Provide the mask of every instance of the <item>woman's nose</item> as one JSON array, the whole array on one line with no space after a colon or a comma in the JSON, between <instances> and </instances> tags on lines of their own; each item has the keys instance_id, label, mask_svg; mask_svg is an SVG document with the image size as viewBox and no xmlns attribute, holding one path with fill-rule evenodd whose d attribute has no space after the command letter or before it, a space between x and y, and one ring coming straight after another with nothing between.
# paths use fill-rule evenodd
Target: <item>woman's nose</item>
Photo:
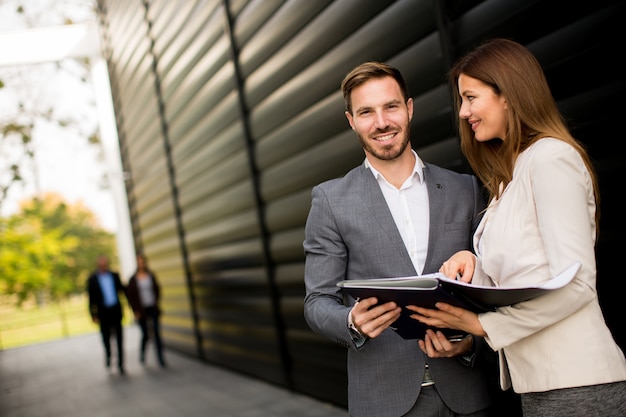
<instances>
[{"instance_id":1,"label":"woman's nose","mask_svg":"<svg viewBox=\"0 0 626 417\"><path fill-rule=\"evenodd\" d=\"M462 119L468 119L471 114L470 109L469 111L469 106L462 104L459 110L459 117Z\"/></svg>"}]
</instances>

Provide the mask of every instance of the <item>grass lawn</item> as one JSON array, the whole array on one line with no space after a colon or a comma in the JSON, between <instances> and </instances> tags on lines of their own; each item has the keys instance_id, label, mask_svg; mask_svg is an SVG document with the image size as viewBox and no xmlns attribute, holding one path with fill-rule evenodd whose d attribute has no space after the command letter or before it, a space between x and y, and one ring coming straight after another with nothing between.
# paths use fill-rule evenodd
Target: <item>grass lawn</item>
<instances>
[{"instance_id":1,"label":"grass lawn","mask_svg":"<svg viewBox=\"0 0 626 417\"><path fill-rule=\"evenodd\" d=\"M0 297L0 350L35 344L98 331L98 326L91 319L88 313L88 303L86 295L72 297L60 303L48 303L42 306L38 306L33 303L26 304L19 309L5 297ZM124 312L124 324L128 324L133 320L129 309Z\"/></svg>"}]
</instances>

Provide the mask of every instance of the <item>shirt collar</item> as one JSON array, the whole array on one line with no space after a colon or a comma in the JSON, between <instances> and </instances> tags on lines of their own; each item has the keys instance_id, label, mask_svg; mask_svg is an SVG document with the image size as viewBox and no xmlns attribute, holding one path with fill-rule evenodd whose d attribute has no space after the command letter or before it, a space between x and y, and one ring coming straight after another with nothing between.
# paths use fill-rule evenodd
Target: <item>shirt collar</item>
<instances>
[{"instance_id":1,"label":"shirt collar","mask_svg":"<svg viewBox=\"0 0 626 417\"><path fill-rule=\"evenodd\" d=\"M415 164L411 175L414 176L417 174L417 179L420 184L424 182L423 170L424 164L423 162L417 154L412 148L411 151L415 158ZM376 179L384 178L381 173L374 168L370 163L366 157L363 164L367 168L369 168Z\"/></svg>"}]
</instances>

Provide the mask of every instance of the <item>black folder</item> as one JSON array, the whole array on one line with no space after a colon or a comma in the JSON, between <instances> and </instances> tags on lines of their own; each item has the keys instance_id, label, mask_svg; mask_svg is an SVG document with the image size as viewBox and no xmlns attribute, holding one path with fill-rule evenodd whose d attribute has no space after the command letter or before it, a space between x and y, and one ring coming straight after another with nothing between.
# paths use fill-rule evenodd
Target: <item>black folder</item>
<instances>
[{"instance_id":1,"label":"black folder","mask_svg":"<svg viewBox=\"0 0 626 417\"><path fill-rule=\"evenodd\" d=\"M403 307L410 305L415 305L428 308L435 308L436 302L443 302L479 313L493 311L499 307L507 306L528 300L564 286L572 280L582 265L577 262L553 278L538 286L512 287L494 287L474 285L451 279L440 273L408 277L370 279L358 280L345 280L338 283L344 293L357 300L373 297L378 298L379 305L393 300L398 306L403 308L400 318L390 326L404 339L423 339L427 326L409 317L413 312ZM439 329L451 339L462 336L457 330L449 329Z\"/></svg>"}]
</instances>

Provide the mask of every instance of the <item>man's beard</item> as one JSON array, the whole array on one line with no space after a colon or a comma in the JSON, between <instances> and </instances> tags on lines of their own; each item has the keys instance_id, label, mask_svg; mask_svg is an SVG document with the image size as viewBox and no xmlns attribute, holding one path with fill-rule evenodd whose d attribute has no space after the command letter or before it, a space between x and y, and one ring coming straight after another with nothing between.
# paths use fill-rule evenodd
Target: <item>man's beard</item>
<instances>
[{"instance_id":1,"label":"man's beard","mask_svg":"<svg viewBox=\"0 0 626 417\"><path fill-rule=\"evenodd\" d=\"M407 125L403 131L405 137L398 147L397 142L394 145L383 148L371 146L371 142L363 138L358 132L357 135L364 149L378 159L388 161L398 158L404 151L410 141L410 127ZM376 133L384 134L387 131L377 131Z\"/></svg>"}]
</instances>

